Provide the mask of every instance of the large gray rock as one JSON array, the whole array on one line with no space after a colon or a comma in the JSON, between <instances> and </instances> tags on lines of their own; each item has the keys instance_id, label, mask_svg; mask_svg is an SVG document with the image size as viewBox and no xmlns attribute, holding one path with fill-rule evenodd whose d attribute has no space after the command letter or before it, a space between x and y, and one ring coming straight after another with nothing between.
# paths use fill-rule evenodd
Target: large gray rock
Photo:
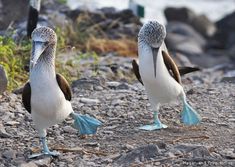
<instances>
[{"instance_id":1,"label":"large gray rock","mask_svg":"<svg viewBox=\"0 0 235 167\"><path fill-rule=\"evenodd\" d=\"M0 30L4 30L12 23L16 23L14 22L20 21L27 18L28 8L29 0L17 0L17 2L14 0L0 0Z\"/></svg>"},{"instance_id":2,"label":"large gray rock","mask_svg":"<svg viewBox=\"0 0 235 167\"><path fill-rule=\"evenodd\" d=\"M204 158L209 157L207 158L212 158L212 157L209 150L204 146L199 145L183 144L179 144L181 145L176 145L175 147L168 151L176 155L183 154L181 155L189 154L191 158Z\"/></svg>"},{"instance_id":3,"label":"large gray rock","mask_svg":"<svg viewBox=\"0 0 235 167\"><path fill-rule=\"evenodd\" d=\"M116 11L115 9L111 8L105 8L91 12L77 8L79 9L64 11L64 12L68 17L72 19L74 23L76 23L76 19L80 16L84 15L84 14L90 19L84 23L85 27L84 28L88 27L92 27L94 24L98 26L105 34L108 38L115 39L124 37L122 36L124 35L132 38L137 34L138 34L140 28L141 28L142 24L140 21L139 17L135 16L131 10L125 9L127 10ZM117 20L119 21L114 21Z\"/></svg>"},{"instance_id":4,"label":"large gray rock","mask_svg":"<svg viewBox=\"0 0 235 167\"><path fill-rule=\"evenodd\" d=\"M136 161L143 161L148 160L155 157L160 155L160 149L155 145L146 145L148 146L143 146L135 149L124 155L119 158L119 159L114 163L120 166L129 166Z\"/></svg>"},{"instance_id":5,"label":"large gray rock","mask_svg":"<svg viewBox=\"0 0 235 167\"><path fill-rule=\"evenodd\" d=\"M188 25L184 23L178 22L170 22L166 27L167 33L166 42L167 46L171 51L175 51L186 54L187 55L191 55L203 53L203 50L206 44L206 42L204 38L191 27Z\"/></svg>"},{"instance_id":6,"label":"large gray rock","mask_svg":"<svg viewBox=\"0 0 235 167\"><path fill-rule=\"evenodd\" d=\"M27 162L29 163L23 163L18 166L20 167L38 167L35 163L31 162Z\"/></svg>"},{"instance_id":7,"label":"large gray rock","mask_svg":"<svg viewBox=\"0 0 235 167\"><path fill-rule=\"evenodd\" d=\"M178 53L187 57L191 63L205 68L212 67L219 64L228 63L231 61L230 57L234 57L234 53L232 49L231 49L230 53L229 51L230 56L225 56L229 54L225 51L212 49L209 50L206 41L203 36L202 36L197 32L190 26L184 23L178 22L173 22L173 21L168 23L166 27L167 33L166 39L165 41L168 48L172 53Z\"/></svg>"},{"instance_id":8,"label":"large gray rock","mask_svg":"<svg viewBox=\"0 0 235 167\"><path fill-rule=\"evenodd\" d=\"M6 73L3 67L0 65L0 94L1 94L7 89L7 85L8 81L7 78Z\"/></svg>"},{"instance_id":9,"label":"large gray rock","mask_svg":"<svg viewBox=\"0 0 235 167\"><path fill-rule=\"evenodd\" d=\"M226 16L217 22L216 21L217 28L218 26L218 31L215 36L215 39L218 40L223 48L231 48L234 44L235 46L235 10L234 12Z\"/></svg>"},{"instance_id":10,"label":"large gray rock","mask_svg":"<svg viewBox=\"0 0 235 167\"><path fill-rule=\"evenodd\" d=\"M208 68L210 68L218 65L225 64L230 64L231 62L231 61L230 57L226 56L226 52L221 51L217 50L210 50L212 51L208 51L205 53L199 54L192 56L187 56L192 63L201 67Z\"/></svg>"},{"instance_id":11,"label":"large gray rock","mask_svg":"<svg viewBox=\"0 0 235 167\"><path fill-rule=\"evenodd\" d=\"M216 28L215 24L208 19L205 15L198 15L191 10L187 8L183 7L181 8L167 7L164 12L167 20L168 22L173 21L177 21L185 23L190 25L197 31L201 34L206 37L210 37L211 36L216 32Z\"/></svg>"},{"instance_id":12,"label":"large gray rock","mask_svg":"<svg viewBox=\"0 0 235 167\"><path fill-rule=\"evenodd\" d=\"M233 46L230 46L229 51L228 49L228 54L234 61L235 59L235 42Z\"/></svg>"},{"instance_id":13,"label":"large gray rock","mask_svg":"<svg viewBox=\"0 0 235 167\"><path fill-rule=\"evenodd\" d=\"M16 151L11 149L7 150L6 150L2 153L2 157L8 160L15 159L16 157Z\"/></svg>"}]
</instances>

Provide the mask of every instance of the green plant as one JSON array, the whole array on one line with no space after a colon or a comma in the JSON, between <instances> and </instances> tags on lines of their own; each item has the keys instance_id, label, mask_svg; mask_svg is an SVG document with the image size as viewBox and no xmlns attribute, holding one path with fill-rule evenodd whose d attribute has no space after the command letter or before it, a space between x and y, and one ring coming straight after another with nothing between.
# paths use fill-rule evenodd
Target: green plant
<instances>
[{"instance_id":1,"label":"green plant","mask_svg":"<svg viewBox=\"0 0 235 167\"><path fill-rule=\"evenodd\" d=\"M66 4L67 2L67 0L57 0L58 2L62 4Z\"/></svg>"},{"instance_id":2,"label":"green plant","mask_svg":"<svg viewBox=\"0 0 235 167\"><path fill-rule=\"evenodd\" d=\"M30 46L28 42L22 42L22 44L20 45L16 45L13 40L13 39L7 36L0 36L0 64L2 64L5 69L7 73L9 82L8 86L8 90L11 90L18 87L24 83L27 79L27 73L24 69L26 62L28 62L29 58Z\"/></svg>"}]
</instances>

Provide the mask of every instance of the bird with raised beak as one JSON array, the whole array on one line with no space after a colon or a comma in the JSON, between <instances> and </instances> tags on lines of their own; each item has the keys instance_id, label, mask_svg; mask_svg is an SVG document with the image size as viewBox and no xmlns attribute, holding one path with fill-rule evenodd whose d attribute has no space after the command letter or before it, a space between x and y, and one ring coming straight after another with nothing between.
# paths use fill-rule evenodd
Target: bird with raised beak
<instances>
[{"instance_id":1,"label":"bird with raised beak","mask_svg":"<svg viewBox=\"0 0 235 167\"><path fill-rule=\"evenodd\" d=\"M33 122L34 120L35 127L39 134L40 142L42 144L43 148L41 153L32 155L28 158L34 158L39 156L44 155L58 156L60 154L57 152L50 151L47 145L46 136L46 129L56 124L61 122L70 115L74 120L74 127L78 129L81 134L95 134L97 130L98 126L102 125L100 121L87 115L82 115L74 112L70 102L72 97L72 93L69 85L65 78L61 74L56 74L55 69L55 54L56 50L57 38L56 33L51 29L47 27L40 27L35 29L32 33L32 52L30 62L30 74L29 81L25 85L23 90L22 99L23 104L26 109L32 116Z\"/></svg>"},{"instance_id":2,"label":"bird with raised beak","mask_svg":"<svg viewBox=\"0 0 235 167\"><path fill-rule=\"evenodd\" d=\"M138 37L138 43L139 65L137 63L134 59L132 63L134 72L137 78L144 86L150 102L154 112L154 123L150 125L146 125L139 128L145 130L153 130L158 129L167 128L167 125L163 124L159 119L159 110L160 104L170 103L169 102L174 101L179 97L183 102L183 110L181 113L181 120L184 124L189 125L193 125L197 124L201 121L201 117L199 115L187 102L185 93L181 84L181 78L180 74L183 73L183 74L198 70L197 68L193 68L187 67L179 69L169 54L165 45L164 40L166 36L166 31L164 26L155 21L151 21L143 25L139 32Z\"/></svg>"}]
</instances>

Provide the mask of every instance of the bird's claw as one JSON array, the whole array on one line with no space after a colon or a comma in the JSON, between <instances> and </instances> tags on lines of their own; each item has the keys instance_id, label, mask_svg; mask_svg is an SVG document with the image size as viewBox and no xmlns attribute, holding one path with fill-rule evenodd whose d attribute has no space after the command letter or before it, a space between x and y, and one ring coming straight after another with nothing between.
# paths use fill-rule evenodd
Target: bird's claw
<instances>
[{"instance_id":1,"label":"bird's claw","mask_svg":"<svg viewBox=\"0 0 235 167\"><path fill-rule=\"evenodd\" d=\"M43 153L36 153L28 156L29 159L32 159L37 158L43 156L48 156L57 157L61 154L59 152L53 151L54 152L48 151L43 152L45 151L41 152Z\"/></svg>"}]
</instances>

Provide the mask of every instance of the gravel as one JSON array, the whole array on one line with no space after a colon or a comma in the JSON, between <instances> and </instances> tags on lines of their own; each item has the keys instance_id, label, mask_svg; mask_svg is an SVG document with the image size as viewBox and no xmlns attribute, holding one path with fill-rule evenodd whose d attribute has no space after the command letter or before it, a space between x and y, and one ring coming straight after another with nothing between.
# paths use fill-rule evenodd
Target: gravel
<instances>
[{"instance_id":1,"label":"gravel","mask_svg":"<svg viewBox=\"0 0 235 167\"><path fill-rule=\"evenodd\" d=\"M75 112L85 114L90 114L103 122L96 135L90 136L80 136L78 132L72 128L73 120L69 117L63 122L48 129L48 139L49 147L54 150L58 151L62 154L57 158L45 157L30 160L26 157L33 152L39 152L40 148L38 144L38 135L34 128L34 124L29 113L22 107L20 94L4 93L0 98L0 158L1 166L72 166L160 166L164 164L170 166L194 166L199 165L210 166L235 166L235 160L234 152L235 144L235 123L234 119L235 115L234 110L235 85L232 83L221 81L223 72L220 68L215 70L207 69L184 76L182 80L190 104L199 112L202 117L202 122L197 126L185 126L180 123L180 113L183 105L179 102L162 106L160 109L160 115L162 122L168 125L167 129L149 132L137 129L140 126L152 122L152 118L151 107L142 85L135 80L133 81L121 78L113 79L98 76L94 77L88 76L73 82L72 86L73 94L72 104Z\"/></svg>"}]
</instances>

